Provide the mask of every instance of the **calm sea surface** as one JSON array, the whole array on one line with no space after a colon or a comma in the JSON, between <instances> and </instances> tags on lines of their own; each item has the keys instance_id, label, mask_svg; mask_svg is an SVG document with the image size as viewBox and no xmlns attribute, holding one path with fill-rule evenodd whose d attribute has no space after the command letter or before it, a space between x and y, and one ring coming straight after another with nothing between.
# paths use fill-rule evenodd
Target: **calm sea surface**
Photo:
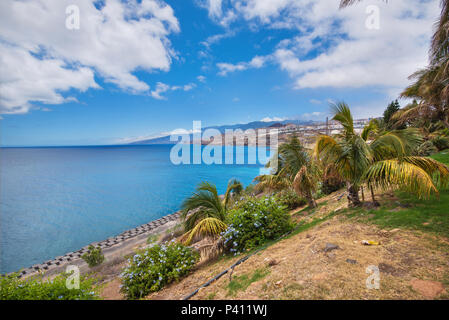
<instances>
[{"instance_id":1,"label":"calm sea surface","mask_svg":"<svg viewBox=\"0 0 449 320\"><path fill-rule=\"evenodd\" d=\"M169 159L171 146L165 145L145 146L70 147L52 148L0 148L0 273L15 271L78 249L92 242L100 241L178 210L183 200L192 193L199 182L206 181L215 183L220 194L224 193L228 180L235 177L247 186L259 173L260 165L173 165ZM238 147L233 154L252 151L251 147Z\"/></svg>"}]
</instances>

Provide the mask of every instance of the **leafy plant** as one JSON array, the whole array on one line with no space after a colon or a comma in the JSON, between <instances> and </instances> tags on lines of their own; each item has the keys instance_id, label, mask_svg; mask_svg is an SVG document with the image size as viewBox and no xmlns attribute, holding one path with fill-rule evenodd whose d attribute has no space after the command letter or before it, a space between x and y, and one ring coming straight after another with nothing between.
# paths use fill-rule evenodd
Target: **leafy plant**
<instances>
[{"instance_id":1,"label":"leafy plant","mask_svg":"<svg viewBox=\"0 0 449 320\"><path fill-rule=\"evenodd\" d=\"M99 297L94 288L94 284L95 280L84 277L80 278L79 289L68 289L66 283L68 274L62 274L50 280L44 281L39 277L27 279L19 279L17 273L6 275L0 275L0 300L97 300Z\"/></svg>"},{"instance_id":2,"label":"leafy plant","mask_svg":"<svg viewBox=\"0 0 449 320\"><path fill-rule=\"evenodd\" d=\"M217 238L222 231L226 229L225 221L227 208L231 199L242 192L242 184L235 179L231 179L228 184L224 199L220 199L215 185L203 181L197 188L195 193L184 201L181 207L182 211L181 217L184 221L185 231L184 242L189 245L194 239L208 237Z\"/></svg>"},{"instance_id":3,"label":"leafy plant","mask_svg":"<svg viewBox=\"0 0 449 320\"><path fill-rule=\"evenodd\" d=\"M256 269L252 275L250 277L248 274L244 274L240 276L236 276L229 282L228 287L228 293L227 295L233 296L239 291L245 291L251 284L260 280L267 276L270 272L270 270L266 268L259 268L261 269Z\"/></svg>"},{"instance_id":4,"label":"leafy plant","mask_svg":"<svg viewBox=\"0 0 449 320\"><path fill-rule=\"evenodd\" d=\"M432 142L436 148L440 151L447 149L449 149L449 137L436 136L436 137L432 139Z\"/></svg>"},{"instance_id":5,"label":"leafy plant","mask_svg":"<svg viewBox=\"0 0 449 320\"><path fill-rule=\"evenodd\" d=\"M137 253L133 258L128 260L128 265L121 274L122 282L122 286L121 291L125 294L128 299L137 299L145 296L152 292L158 291L164 287L165 285L178 280L183 276L187 275L199 259L199 254L192 249L179 243L173 241L167 244L157 245Z\"/></svg>"},{"instance_id":6,"label":"leafy plant","mask_svg":"<svg viewBox=\"0 0 449 320\"><path fill-rule=\"evenodd\" d=\"M147 244L152 244L158 241L159 237L159 236L155 234L152 234L148 236L147 240Z\"/></svg>"},{"instance_id":7,"label":"leafy plant","mask_svg":"<svg viewBox=\"0 0 449 320\"><path fill-rule=\"evenodd\" d=\"M229 251L235 254L241 253L245 250L250 249L262 244L268 240L273 240L291 230L293 226L286 207L277 203L275 197L266 197L259 199L251 198L244 202L240 202L234 209L230 211L227 221L229 222L229 227L222 235L224 244Z\"/></svg>"},{"instance_id":8,"label":"leafy plant","mask_svg":"<svg viewBox=\"0 0 449 320\"><path fill-rule=\"evenodd\" d=\"M427 141L423 143L417 148L416 153L419 156L429 156L439 151L438 150L432 141Z\"/></svg>"},{"instance_id":9,"label":"leafy plant","mask_svg":"<svg viewBox=\"0 0 449 320\"><path fill-rule=\"evenodd\" d=\"M310 207L316 207L316 203L314 197L318 187L319 173L318 167L306 148L301 143L298 138L293 137L288 141L280 146L277 153L270 161L267 165L276 171L273 174L260 176L255 179L258 183L257 188L261 190L277 191L292 187L298 195L306 199Z\"/></svg>"},{"instance_id":10,"label":"leafy plant","mask_svg":"<svg viewBox=\"0 0 449 320\"><path fill-rule=\"evenodd\" d=\"M93 245L89 245L88 250L88 252L82 255L81 258L86 261L86 262L91 268L95 266L100 265L104 260L104 256L100 247L95 248Z\"/></svg>"},{"instance_id":11,"label":"leafy plant","mask_svg":"<svg viewBox=\"0 0 449 320\"><path fill-rule=\"evenodd\" d=\"M303 198L299 196L291 189L286 189L281 191L274 196L277 203L288 208L290 210L292 210L304 205L307 203Z\"/></svg>"},{"instance_id":12,"label":"leafy plant","mask_svg":"<svg viewBox=\"0 0 449 320\"><path fill-rule=\"evenodd\" d=\"M373 187L379 187L383 189L391 187L399 187L416 194L420 197L429 197L431 193L439 194L432 177L438 176L442 183L449 181L449 169L444 165L430 158L411 156L418 146L422 143L422 139L417 130L411 128L404 130L398 130L385 133L377 137L371 142L367 142L368 130L364 130L362 135L356 134L351 111L345 103L332 104L334 115L333 120L337 121L343 126L343 131L335 137L323 136L318 138L314 152L321 162L334 164L339 174L347 182L348 199L353 206L360 206L359 191L362 184L367 183L371 190L372 198L375 203Z\"/></svg>"}]
</instances>

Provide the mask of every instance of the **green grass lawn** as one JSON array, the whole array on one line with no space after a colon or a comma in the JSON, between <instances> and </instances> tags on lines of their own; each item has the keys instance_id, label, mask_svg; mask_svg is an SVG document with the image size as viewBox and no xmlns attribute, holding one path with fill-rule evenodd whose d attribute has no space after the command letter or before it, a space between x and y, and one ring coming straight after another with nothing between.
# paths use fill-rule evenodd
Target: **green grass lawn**
<instances>
[{"instance_id":1,"label":"green grass lawn","mask_svg":"<svg viewBox=\"0 0 449 320\"><path fill-rule=\"evenodd\" d=\"M438 200L436 197L428 200L420 200L408 193L402 192L395 192L400 201L395 200L389 202L378 209L366 210L368 209L355 209L348 215L355 219L375 224L382 228L390 229L397 228L403 228L423 231L432 233L449 238L449 190L440 190L440 196ZM449 149L431 157L449 166ZM404 209L402 206L408 206Z\"/></svg>"},{"instance_id":2,"label":"green grass lawn","mask_svg":"<svg viewBox=\"0 0 449 320\"><path fill-rule=\"evenodd\" d=\"M432 156L431 157L436 160L446 164L447 165L449 165L449 149L446 150Z\"/></svg>"}]
</instances>

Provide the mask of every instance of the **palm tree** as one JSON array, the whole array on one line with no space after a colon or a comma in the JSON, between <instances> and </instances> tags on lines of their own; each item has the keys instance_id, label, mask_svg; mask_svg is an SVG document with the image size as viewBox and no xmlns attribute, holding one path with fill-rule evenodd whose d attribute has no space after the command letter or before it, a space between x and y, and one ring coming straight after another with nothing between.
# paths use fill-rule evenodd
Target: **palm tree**
<instances>
[{"instance_id":1,"label":"palm tree","mask_svg":"<svg viewBox=\"0 0 449 320\"><path fill-rule=\"evenodd\" d=\"M319 179L319 171L310 154L302 145L298 138L292 137L288 142L281 145L275 157L277 157L277 171L270 175L257 177L255 181L259 181L257 188L262 189L267 188L271 190L281 190L292 186L296 193L307 200L310 207L316 207L316 203L313 196L317 189L317 183ZM268 166L274 164L271 160Z\"/></svg>"},{"instance_id":2,"label":"palm tree","mask_svg":"<svg viewBox=\"0 0 449 320\"><path fill-rule=\"evenodd\" d=\"M443 83L444 87L441 93L443 97L447 100L449 99L449 30L449 0L441 0L441 7L442 9L440 17L436 25L436 29L434 34L432 40L430 51L430 56L431 66L439 66L439 72L437 76L438 80Z\"/></svg>"},{"instance_id":3,"label":"palm tree","mask_svg":"<svg viewBox=\"0 0 449 320\"><path fill-rule=\"evenodd\" d=\"M291 187L291 181L279 174L271 174L269 175L262 175L258 176L253 180L257 183L255 186L256 191L261 192L266 191L271 192L280 191L287 188Z\"/></svg>"},{"instance_id":4,"label":"palm tree","mask_svg":"<svg viewBox=\"0 0 449 320\"><path fill-rule=\"evenodd\" d=\"M415 83L408 87L400 96L404 97L419 99L419 104L412 108L408 108L399 113L396 118L399 125L414 118L423 116L440 122L449 130L449 0L441 0L440 4L441 8L440 18L436 24L429 52L430 64L426 69L419 70L410 76L411 79L416 79ZM341 0L340 3L341 8L351 5L362 0Z\"/></svg>"},{"instance_id":5,"label":"palm tree","mask_svg":"<svg viewBox=\"0 0 449 320\"><path fill-rule=\"evenodd\" d=\"M344 102L331 105L334 115L333 120L338 121L343 127L342 132L335 137L325 136L319 136L315 148L315 154L317 158L325 163L333 163L339 173L346 180L349 203L353 206L361 205L359 194L360 187L366 182L371 189L374 203L374 196L373 187L383 188L400 186L416 194L420 197L429 197L432 192L439 194L432 178L438 176L438 180L445 184L449 179L449 169L444 165L430 158L411 156L412 152L422 141L417 130L412 128L388 132L374 137L372 141L368 141L369 134L375 131L375 125L367 125L360 135L355 132L351 111Z\"/></svg>"},{"instance_id":6,"label":"palm tree","mask_svg":"<svg viewBox=\"0 0 449 320\"><path fill-rule=\"evenodd\" d=\"M240 181L236 180L238 179L232 178L228 183L227 189L225 195L224 194L223 204L225 208L225 212L226 211L229 205L230 201L241 194L243 190L243 186Z\"/></svg>"},{"instance_id":7,"label":"palm tree","mask_svg":"<svg viewBox=\"0 0 449 320\"><path fill-rule=\"evenodd\" d=\"M393 120L397 120L397 124L402 124L412 119L423 118L429 119L433 122L439 122L449 129L449 77L441 79L442 66L436 65L438 66L431 66L416 72L409 78L416 79L415 83L406 88L401 95L402 97L411 98L419 101L414 104L401 110L393 116Z\"/></svg>"},{"instance_id":8,"label":"palm tree","mask_svg":"<svg viewBox=\"0 0 449 320\"><path fill-rule=\"evenodd\" d=\"M195 193L184 201L181 207L182 212L181 217L184 221L184 226L186 231L184 238L186 244L190 244L193 239L200 237L216 237L228 228L225 222L227 207L231 198L236 194L240 193L243 188L241 183L235 179L230 179L223 201L219 196L215 185L205 182L200 183Z\"/></svg>"}]
</instances>

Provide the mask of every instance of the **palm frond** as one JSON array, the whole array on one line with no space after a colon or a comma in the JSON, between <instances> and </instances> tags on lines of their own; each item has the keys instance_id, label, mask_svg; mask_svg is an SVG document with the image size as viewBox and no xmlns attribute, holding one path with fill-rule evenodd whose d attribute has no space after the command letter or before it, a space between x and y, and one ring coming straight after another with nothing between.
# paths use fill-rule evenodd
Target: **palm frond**
<instances>
[{"instance_id":1,"label":"palm frond","mask_svg":"<svg viewBox=\"0 0 449 320\"><path fill-rule=\"evenodd\" d=\"M371 135L375 134L378 130L378 123L373 119L364 127L362 132L361 135L362 139L366 141L368 140Z\"/></svg>"},{"instance_id":2,"label":"palm frond","mask_svg":"<svg viewBox=\"0 0 449 320\"><path fill-rule=\"evenodd\" d=\"M387 133L379 137L374 141L370 145L375 160L382 160L394 158L398 158L400 159L406 156L411 154L423 141L422 137L417 129L413 128L408 128L408 129L393 131Z\"/></svg>"},{"instance_id":3,"label":"palm frond","mask_svg":"<svg viewBox=\"0 0 449 320\"><path fill-rule=\"evenodd\" d=\"M240 195L243 190L243 186L241 182L234 178L228 182L228 184L227 189L225 194L224 197L223 201L225 209L227 208L232 195Z\"/></svg>"},{"instance_id":4,"label":"palm frond","mask_svg":"<svg viewBox=\"0 0 449 320\"><path fill-rule=\"evenodd\" d=\"M312 172L305 166L303 166L298 172L295 177L292 185L296 193L304 197L306 197L311 193L315 192L317 189L317 182L318 180L316 175Z\"/></svg>"},{"instance_id":5,"label":"palm frond","mask_svg":"<svg viewBox=\"0 0 449 320\"><path fill-rule=\"evenodd\" d=\"M385 189L389 187L400 187L405 189L410 192L415 193L420 198L429 198L432 193L438 195L438 191L433 182L432 179L425 170L411 163L403 161L402 162L396 159L388 160L375 162L365 173L365 177L368 185Z\"/></svg>"},{"instance_id":6,"label":"palm frond","mask_svg":"<svg viewBox=\"0 0 449 320\"><path fill-rule=\"evenodd\" d=\"M217 218L221 220L225 220L225 209L220 198L219 197L215 186L207 182L202 182L197 188L195 193L184 201L181 206L182 213L181 217L185 222L185 226L186 230L190 230L202 219L209 217Z\"/></svg>"},{"instance_id":7,"label":"palm frond","mask_svg":"<svg viewBox=\"0 0 449 320\"><path fill-rule=\"evenodd\" d=\"M263 191L267 190L272 191L276 191L281 190L287 188L291 185L291 183L287 178L282 175L260 175L262 176L258 176L253 180L258 183L256 184L255 189L258 191Z\"/></svg>"},{"instance_id":8,"label":"palm frond","mask_svg":"<svg viewBox=\"0 0 449 320\"><path fill-rule=\"evenodd\" d=\"M227 225L222 221L218 219L209 217L201 220L195 225L193 229L192 229L184 235L183 240L186 245L190 245L194 239L198 238L211 237L217 238L219 235L227 229Z\"/></svg>"},{"instance_id":9,"label":"palm frond","mask_svg":"<svg viewBox=\"0 0 449 320\"><path fill-rule=\"evenodd\" d=\"M338 122L342 125L344 129L345 135L354 135L354 129L353 118L349 107L346 103L342 102L337 102L339 103L332 103L331 105L331 109L334 115L332 120L334 120Z\"/></svg>"},{"instance_id":10,"label":"palm frond","mask_svg":"<svg viewBox=\"0 0 449 320\"><path fill-rule=\"evenodd\" d=\"M449 168L444 164L438 161L428 157L409 156L404 158L403 161L414 165L424 170L429 176L433 178L437 185L441 187L445 187L449 185Z\"/></svg>"}]
</instances>

